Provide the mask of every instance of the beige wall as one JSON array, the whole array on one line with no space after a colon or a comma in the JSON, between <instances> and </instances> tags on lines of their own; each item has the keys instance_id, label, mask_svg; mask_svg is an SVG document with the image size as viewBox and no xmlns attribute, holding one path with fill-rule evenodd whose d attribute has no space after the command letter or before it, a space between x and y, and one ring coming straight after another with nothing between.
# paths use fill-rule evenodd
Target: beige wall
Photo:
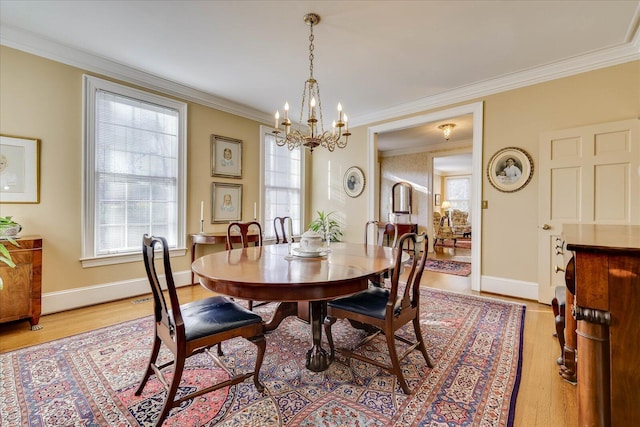
<instances>
[{"instance_id":1,"label":"beige wall","mask_svg":"<svg viewBox=\"0 0 640 427\"><path fill-rule=\"evenodd\" d=\"M40 139L40 204L0 204L0 216L12 215L23 227L23 235L34 234L43 236L43 294L146 277L141 262L83 269L80 262L81 248L82 149L82 70L2 46L0 50L0 133ZM210 197L211 181L243 184L243 219L248 220L253 217L253 203L258 202L259 164L259 123L193 103L188 103L188 150L187 234L199 232L200 200L205 201L205 218L210 218ZM234 179L214 178L210 176L210 137L213 133L243 140L243 179ZM190 270L190 252L185 256L172 259L173 272ZM205 219L205 231L226 231L224 224L212 224ZM204 247L204 251L219 249Z\"/></svg>"},{"instance_id":2,"label":"beige wall","mask_svg":"<svg viewBox=\"0 0 640 427\"><path fill-rule=\"evenodd\" d=\"M379 158L381 179L380 184L380 214L378 219L384 221L388 221L388 215L392 209L392 201L391 190L393 185L400 181L404 181L409 182L412 186L412 205L411 222L419 225L418 229L419 233L426 230L428 204L426 191L427 185L427 152L419 153L407 154L395 156L383 157Z\"/></svg>"},{"instance_id":3,"label":"beige wall","mask_svg":"<svg viewBox=\"0 0 640 427\"><path fill-rule=\"evenodd\" d=\"M81 240L82 70L2 46L0 50L0 133L41 139L40 204L0 204L0 215L13 215L24 227L24 234L38 234L44 237L43 293L49 293L145 277L141 263L83 269L80 264ZM484 101L484 129L483 168L498 149L516 145L532 154L535 166L538 156L538 137L541 132L640 116L640 61L629 63L468 101ZM482 275L536 282L538 180L534 169L534 177L527 187L515 193L502 193L492 188L483 173L483 199L489 201L489 208L483 211ZM188 234L199 231L199 201L205 200L205 216L209 215L210 186L213 180L209 171L209 135L213 133L243 140L243 176L242 180L214 179L223 182L243 183L243 220L252 217L253 203L258 201L259 123L189 102L188 107ZM364 224L368 218L368 190L373 176L367 165L367 127L354 128L347 148L333 153L320 149L315 151L308 166L309 188L321 189L311 193L308 200L307 220L318 210L336 211L338 220L345 225L344 241L362 241ZM343 175L350 166L359 166L365 173L367 183L363 194L356 198L347 197L342 188ZM190 255L173 259L174 271L189 271ZM205 223L205 231L223 231L225 226Z\"/></svg>"},{"instance_id":4,"label":"beige wall","mask_svg":"<svg viewBox=\"0 0 640 427\"><path fill-rule=\"evenodd\" d=\"M488 276L526 282L537 283L538 179L535 169L532 181L523 189L514 193L502 193L491 186L484 172L489 159L500 148L515 146L524 149L533 157L534 169L538 159L539 134L543 132L636 117L640 117L640 60L492 95L455 105L484 101L484 114L482 199L489 201L489 208L483 210L482 241L482 277ZM314 181L321 182L328 180L325 165L330 158L333 165L329 179L334 185L346 167L356 165L363 167L368 180L371 174L367 169L367 127L353 128L349 145L339 156L322 152L319 156L314 153ZM334 196L332 201L320 194L313 194L313 206L332 207L340 211L349 227L353 226L358 232L349 231L346 237L359 241L363 222L367 220L366 196L355 199ZM416 115L428 113L424 110ZM454 107L450 105L440 109Z\"/></svg>"}]
</instances>

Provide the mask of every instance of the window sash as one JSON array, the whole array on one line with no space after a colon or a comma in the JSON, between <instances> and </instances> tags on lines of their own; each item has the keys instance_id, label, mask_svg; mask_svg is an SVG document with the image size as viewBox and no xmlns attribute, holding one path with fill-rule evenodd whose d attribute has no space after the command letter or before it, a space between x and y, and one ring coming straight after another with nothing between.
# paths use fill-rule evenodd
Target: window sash
<instances>
[{"instance_id":1,"label":"window sash","mask_svg":"<svg viewBox=\"0 0 640 427\"><path fill-rule=\"evenodd\" d=\"M285 147L280 147L276 145L275 137L266 126L261 128L261 211L264 239L275 239L275 233L273 224L274 218L288 216L292 218L292 226L294 235L300 235L303 227L304 185L304 151L300 149L289 150Z\"/></svg>"},{"instance_id":2,"label":"window sash","mask_svg":"<svg viewBox=\"0 0 640 427\"><path fill-rule=\"evenodd\" d=\"M129 260L118 256L139 255L142 235L146 233L165 236L170 248L185 247L186 231L186 104L93 77L85 76L85 119L84 194L83 261L103 257L113 263Z\"/></svg>"}]
</instances>

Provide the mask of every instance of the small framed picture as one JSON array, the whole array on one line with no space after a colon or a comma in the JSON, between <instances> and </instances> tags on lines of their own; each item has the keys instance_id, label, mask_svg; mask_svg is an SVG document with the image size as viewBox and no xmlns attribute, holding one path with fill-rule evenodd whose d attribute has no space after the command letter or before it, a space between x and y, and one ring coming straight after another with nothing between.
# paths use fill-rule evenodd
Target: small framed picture
<instances>
[{"instance_id":1,"label":"small framed picture","mask_svg":"<svg viewBox=\"0 0 640 427\"><path fill-rule=\"evenodd\" d=\"M37 139L0 135L0 203L39 203L39 140Z\"/></svg>"},{"instance_id":2,"label":"small framed picture","mask_svg":"<svg viewBox=\"0 0 640 427\"><path fill-rule=\"evenodd\" d=\"M440 194L434 194L434 200L435 206L441 206L441 198Z\"/></svg>"},{"instance_id":3,"label":"small framed picture","mask_svg":"<svg viewBox=\"0 0 640 427\"><path fill-rule=\"evenodd\" d=\"M218 183L214 182L211 189L212 193L211 199L212 201L212 206L211 210L212 214L211 223L223 223L231 221L240 221L242 217L242 184L236 184Z\"/></svg>"},{"instance_id":4,"label":"small framed picture","mask_svg":"<svg viewBox=\"0 0 640 427\"><path fill-rule=\"evenodd\" d=\"M242 141L217 135L211 134L211 176L221 177L242 178Z\"/></svg>"},{"instance_id":5,"label":"small framed picture","mask_svg":"<svg viewBox=\"0 0 640 427\"><path fill-rule=\"evenodd\" d=\"M354 166L348 169L345 174L343 179L343 183L344 191L351 197L357 197L363 192L365 185L365 179L363 171L359 168Z\"/></svg>"},{"instance_id":6,"label":"small framed picture","mask_svg":"<svg viewBox=\"0 0 640 427\"><path fill-rule=\"evenodd\" d=\"M515 192L525 187L530 181L533 175L533 162L531 156L525 151L519 148L513 147L509 147L500 150L493 155L487 167L487 173L490 183L498 190L504 192Z\"/></svg>"}]
</instances>

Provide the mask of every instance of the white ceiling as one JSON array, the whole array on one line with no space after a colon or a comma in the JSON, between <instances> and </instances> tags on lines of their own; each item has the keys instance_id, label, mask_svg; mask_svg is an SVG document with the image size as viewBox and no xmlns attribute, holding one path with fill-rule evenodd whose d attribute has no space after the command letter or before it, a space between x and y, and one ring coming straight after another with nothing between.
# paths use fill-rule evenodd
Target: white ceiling
<instances>
[{"instance_id":1,"label":"white ceiling","mask_svg":"<svg viewBox=\"0 0 640 427\"><path fill-rule=\"evenodd\" d=\"M2 44L172 94L270 124L272 114L288 100L292 108L290 117L298 119L303 85L309 74L308 51L309 28L302 20L303 15L313 11L322 17L315 29L314 74L320 84L325 128L333 119L336 104L341 101L353 127L475 98L488 94L640 58L639 1L301 1L26 1L0 0L0 40ZM439 143L442 135L435 122L426 128L403 131L405 135L395 135L387 149L433 137ZM458 122L451 140L471 137L462 121Z\"/></svg>"}]
</instances>

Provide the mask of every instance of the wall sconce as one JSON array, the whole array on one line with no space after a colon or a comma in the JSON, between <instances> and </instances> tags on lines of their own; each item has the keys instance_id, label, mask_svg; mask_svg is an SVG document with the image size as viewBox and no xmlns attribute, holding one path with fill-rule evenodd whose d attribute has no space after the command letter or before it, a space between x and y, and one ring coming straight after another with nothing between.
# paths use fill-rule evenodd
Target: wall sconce
<instances>
[{"instance_id":1,"label":"wall sconce","mask_svg":"<svg viewBox=\"0 0 640 427\"><path fill-rule=\"evenodd\" d=\"M447 142L450 138L450 137L452 130L456 125L451 123L448 123L438 126L439 129L443 130L444 137Z\"/></svg>"}]
</instances>

